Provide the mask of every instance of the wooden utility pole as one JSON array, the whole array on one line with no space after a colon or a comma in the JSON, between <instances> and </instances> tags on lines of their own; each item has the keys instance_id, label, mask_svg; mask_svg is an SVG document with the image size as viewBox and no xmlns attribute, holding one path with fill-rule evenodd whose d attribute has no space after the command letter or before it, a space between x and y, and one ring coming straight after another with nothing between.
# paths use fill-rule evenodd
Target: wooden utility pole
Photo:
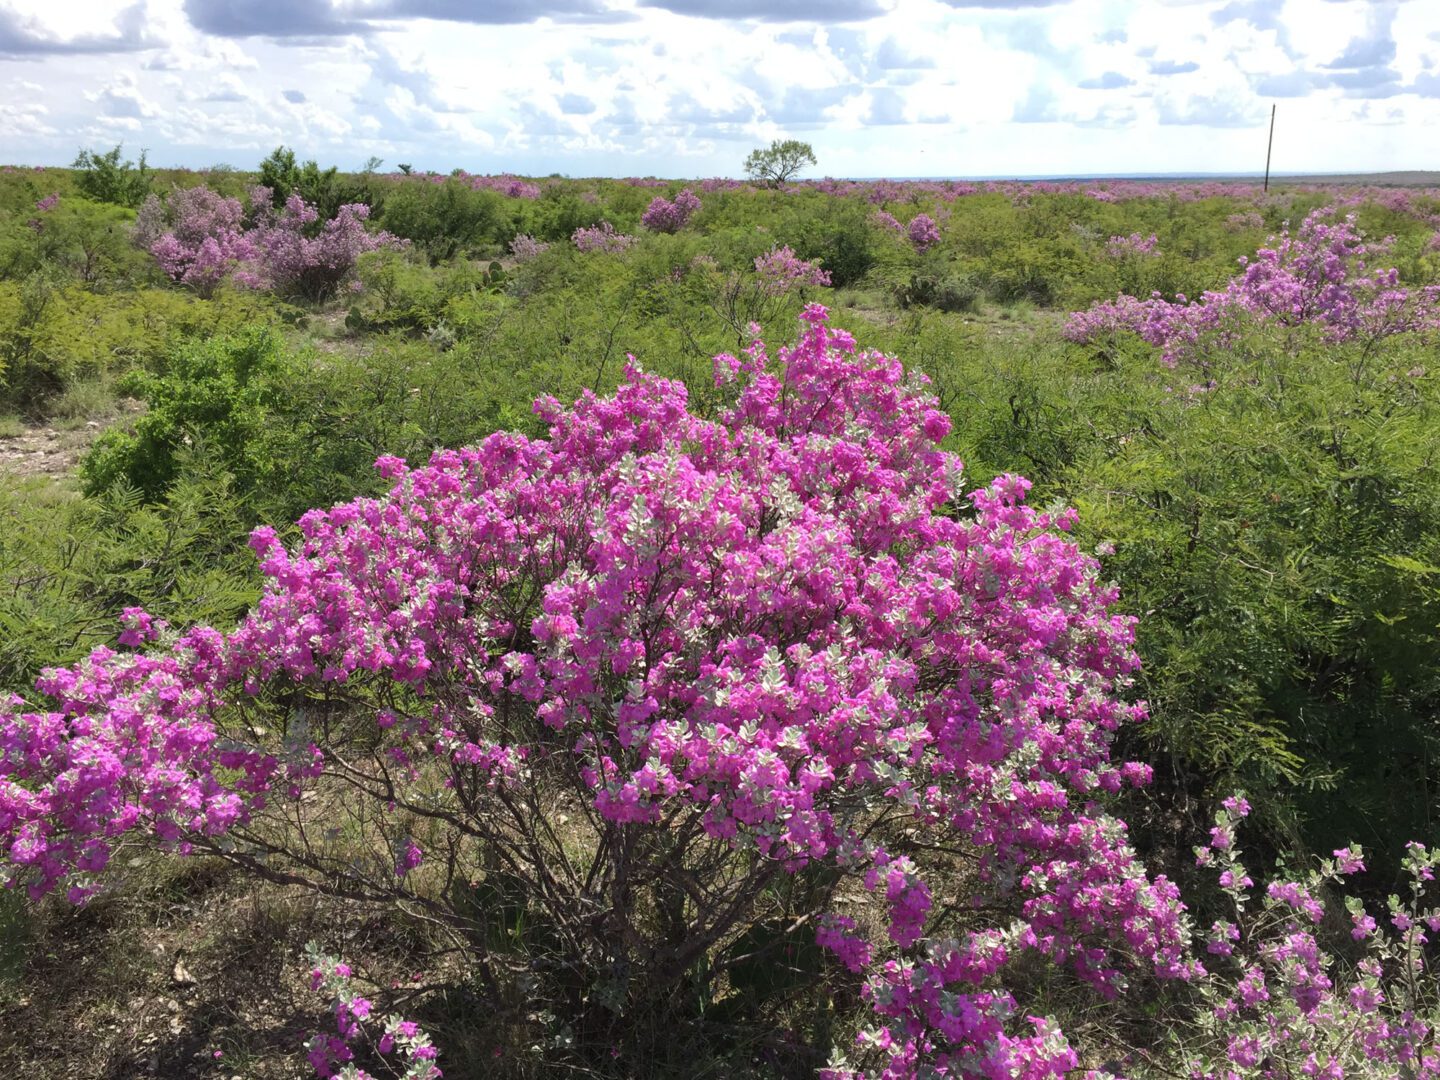
<instances>
[{"instance_id":1,"label":"wooden utility pole","mask_svg":"<svg viewBox=\"0 0 1440 1080\"><path fill-rule=\"evenodd\" d=\"M1272 103L1272 113L1269 132L1269 138L1267 142L1267 153L1263 191L1268 194L1268 186L1271 162L1271 153L1273 146L1273 138L1276 109L1276 105Z\"/></svg>"}]
</instances>

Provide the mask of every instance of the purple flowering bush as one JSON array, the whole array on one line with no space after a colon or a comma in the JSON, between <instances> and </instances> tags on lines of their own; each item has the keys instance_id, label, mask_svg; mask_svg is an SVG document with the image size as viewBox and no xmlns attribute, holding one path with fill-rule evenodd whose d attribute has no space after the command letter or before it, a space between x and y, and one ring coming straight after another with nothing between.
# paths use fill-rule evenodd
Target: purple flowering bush
<instances>
[{"instance_id":1,"label":"purple flowering bush","mask_svg":"<svg viewBox=\"0 0 1440 1080\"><path fill-rule=\"evenodd\" d=\"M222 196L203 185L176 190L168 198L169 227L146 245L161 268L173 281L191 287L202 296L210 297L221 282L232 275L242 285L259 285L259 280L252 267L260 255L255 236L245 228L245 210L239 200ZM158 199L152 194L143 205L136 234L147 234L157 228Z\"/></svg>"},{"instance_id":2,"label":"purple flowering bush","mask_svg":"<svg viewBox=\"0 0 1440 1080\"><path fill-rule=\"evenodd\" d=\"M333 218L318 225L319 211L297 195L291 195L279 213L271 210L268 198L256 197L263 189L257 189L251 203L259 209L253 237L264 280L278 292L320 302L332 297L353 276L360 255L387 248L399 249L405 242L387 232L369 233L364 225L371 211L364 203L342 204Z\"/></svg>"},{"instance_id":3,"label":"purple flowering bush","mask_svg":"<svg viewBox=\"0 0 1440 1080\"><path fill-rule=\"evenodd\" d=\"M907 226L906 233L911 243L916 250L923 253L939 243L941 236L938 226L928 214L922 213L915 216Z\"/></svg>"},{"instance_id":4,"label":"purple flowering bush","mask_svg":"<svg viewBox=\"0 0 1440 1080\"><path fill-rule=\"evenodd\" d=\"M1111 236L1106 245L1106 254L1109 259L1120 259L1131 257L1153 257L1159 255L1158 238L1154 233L1143 235L1137 232L1124 236Z\"/></svg>"},{"instance_id":5,"label":"purple flowering bush","mask_svg":"<svg viewBox=\"0 0 1440 1080\"><path fill-rule=\"evenodd\" d=\"M500 988L512 972L483 929L492 905L465 901L479 887L520 897L554 957L529 975L524 994L570 1001L579 1042L612 1038L617 1017L656 1016L681 983L726 970L726 944L768 910L781 879L798 880L790 912L852 977L875 1017L858 1046L859 1067L907 1077L933 1070L1035 1076L1065 1073L1078 1059L1053 1021L1023 1016L998 976L1027 955L1069 968L1101 995L1116 995L1134 973L1184 978L1194 972L1174 885L1145 874L1103 798L1148 777L1146 766L1110 761L1112 735L1141 714L1122 697L1135 666L1132 619L1114 614L1097 565L1064 536L1074 515L1030 508L1019 476L965 494L960 461L938 447L950 427L924 386L890 357L862 351L811 305L799 341L772 356L763 341L715 361L726 403L708 420L690 412L685 386L631 369L614 397L538 402L548 439L499 434L416 468L382 457L390 494L306 513L293 548L262 527L251 540L266 581L263 598L235 630L174 630L131 608L120 644L39 679L40 698L0 706L0 844L12 883L81 902L105 886L120 844L211 854L273 881L412 908L464 935L479 984ZM965 902L938 904L933 881L958 856L968 862ZM346 847L319 839L349 807ZM326 1067L344 1056L327 1040Z\"/></svg>"},{"instance_id":6,"label":"purple flowering bush","mask_svg":"<svg viewBox=\"0 0 1440 1080\"><path fill-rule=\"evenodd\" d=\"M799 258L787 244L772 249L754 260L754 269L765 291L778 295L805 286L828 286L832 283L830 274L815 263Z\"/></svg>"},{"instance_id":7,"label":"purple flowering bush","mask_svg":"<svg viewBox=\"0 0 1440 1080\"><path fill-rule=\"evenodd\" d=\"M550 244L537 240L534 236L527 234L516 234L510 242L509 249L513 257L519 261L524 262L534 259L549 249Z\"/></svg>"},{"instance_id":8,"label":"purple flowering bush","mask_svg":"<svg viewBox=\"0 0 1440 1080\"><path fill-rule=\"evenodd\" d=\"M1373 341L1399 333L1432 332L1440 328L1440 286L1402 287L1397 269L1370 270L1367 260L1385 251L1386 244L1365 242L1351 214L1337 220L1334 208L1322 208L1308 214L1295 234L1284 230L1272 247L1260 249L1253 260L1241 258L1242 271L1222 290L1207 292L1196 302L1180 294L1171 302L1156 294L1146 301L1126 294L1071 315L1064 330L1066 338L1083 344L1102 340L1121 330L1133 333L1161 350L1163 360L1170 366L1196 355L1203 339L1231 343L1250 322L1271 323L1282 327L1319 326L1332 341Z\"/></svg>"},{"instance_id":9,"label":"purple flowering bush","mask_svg":"<svg viewBox=\"0 0 1440 1080\"><path fill-rule=\"evenodd\" d=\"M311 965L310 986L312 990L324 992L333 1002L335 1034L318 1033L306 1042L307 1059L318 1077L342 1080L376 1080L374 1075L355 1064L357 1046L379 1056L392 1066L391 1074L401 1080L439 1080L443 1074L435 1063L439 1052L417 1023L395 1014L377 1018L373 1003L354 989L352 971L349 965L323 953L311 943L306 950Z\"/></svg>"},{"instance_id":10,"label":"purple flowering bush","mask_svg":"<svg viewBox=\"0 0 1440 1080\"><path fill-rule=\"evenodd\" d=\"M571 238L577 249L583 253L597 252L611 254L621 253L629 249L636 241L635 237L619 233L608 221L601 221L598 225L591 227L578 227L572 234Z\"/></svg>"},{"instance_id":11,"label":"purple flowering bush","mask_svg":"<svg viewBox=\"0 0 1440 1080\"><path fill-rule=\"evenodd\" d=\"M739 349L756 336L756 326L798 314L815 287L827 287L831 282L830 274L817 263L799 258L789 245L772 248L753 259L753 273L739 270L722 271L714 259L707 255L696 256L689 267L705 285L709 306L734 335Z\"/></svg>"},{"instance_id":12,"label":"purple flowering bush","mask_svg":"<svg viewBox=\"0 0 1440 1080\"><path fill-rule=\"evenodd\" d=\"M247 288L266 288L318 302L331 298L354 274L359 256L372 251L403 246L404 242L386 232L370 233L365 226L370 208L360 203L341 206L334 218L320 224L318 209L292 194L280 211L273 210L269 188L257 187L250 192L250 219L240 201L201 186L173 191L162 214L157 202L146 202L137 225L137 238L159 231L168 216L168 228L146 244L149 250L168 277L209 297L223 280Z\"/></svg>"},{"instance_id":13,"label":"purple flowering bush","mask_svg":"<svg viewBox=\"0 0 1440 1080\"><path fill-rule=\"evenodd\" d=\"M899 234L904 234L906 230L905 226L889 212L883 209L877 209L869 215L869 221L877 227L887 232Z\"/></svg>"},{"instance_id":14,"label":"purple flowering bush","mask_svg":"<svg viewBox=\"0 0 1440 1080\"><path fill-rule=\"evenodd\" d=\"M1242 796L1225 799L1206 847L1196 848L1197 864L1215 871L1232 917L1216 919L1205 938L1210 970L1196 984L1200 1005L1175 1031L1167 1058L1140 1054L1135 1075L1153 1075L1179 1068L1196 1080L1228 1080L1239 1077L1304 1077L1327 1080L1349 1077L1440 1077L1440 1049L1435 1045L1440 1013L1426 934L1440 932L1440 910L1430 895L1440 854L1412 841L1402 864L1407 880L1407 896L1390 895L1385 920L1377 921L1357 897L1340 895L1350 877L1366 870L1358 844L1339 849L1298 880L1279 874L1260 893L1242 862L1235 830L1252 809ZM1354 947L1355 955L1344 959L1332 940L1340 935Z\"/></svg>"},{"instance_id":15,"label":"purple flowering bush","mask_svg":"<svg viewBox=\"0 0 1440 1080\"><path fill-rule=\"evenodd\" d=\"M640 224L649 231L672 234L678 232L686 226L691 218L701 207L701 200L687 188L682 190L671 200L658 196L652 201L642 215Z\"/></svg>"}]
</instances>

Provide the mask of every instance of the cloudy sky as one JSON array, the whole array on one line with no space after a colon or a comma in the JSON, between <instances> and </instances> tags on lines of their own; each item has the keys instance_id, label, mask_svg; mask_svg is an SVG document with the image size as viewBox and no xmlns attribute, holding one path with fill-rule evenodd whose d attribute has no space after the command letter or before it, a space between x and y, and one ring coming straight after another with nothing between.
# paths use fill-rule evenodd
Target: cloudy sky
<instances>
[{"instance_id":1,"label":"cloudy sky","mask_svg":"<svg viewBox=\"0 0 1440 1080\"><path fill-rule=\"evenodd\" d=\"M1276 171L1362 171L1440 167L1440 0L137 0L0 0L0 161L66 165L80 147L148 148L154 164L251 166L281 142L325 163L353 169L372 156L422 169L584 175L736 176L747 151L776 137L795 136L815 146L821 175L956 176L1255 171L1262 167L1270 105L1277 103Z\"/></svg>"}]
</instances>

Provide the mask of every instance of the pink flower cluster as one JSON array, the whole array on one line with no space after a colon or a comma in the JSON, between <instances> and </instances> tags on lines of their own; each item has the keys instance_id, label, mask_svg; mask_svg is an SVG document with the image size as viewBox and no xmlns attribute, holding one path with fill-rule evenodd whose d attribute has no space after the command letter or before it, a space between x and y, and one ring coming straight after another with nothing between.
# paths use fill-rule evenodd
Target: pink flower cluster
<instances>
[{"instance_id":1,"label":"pink flower cluster","mask_svg":"<svg viewBox=\"0 0 1440 1080\"><path fill-rule=\"evenodd\" d=\"M359 255L386 247L399 247L404 243L386 232L371 234L364 228L370 209L362 203L341 206L335 218L315 229L319 211L294 194L278 214L271 208L269 188L255 187L250 194L255 220L247 227L244 206L202 185L173 192L168 201L170 228L148 244L151 253L168 276L208 297L224 279L251 288L267 287L315 300L328 299L353 272ZM142 207L145 231L155 230L159 209L158 200Z\"/></svg>"},{"instance_id":2,"label":"pink flower cluster","mask_svg":"<svg viewBox=\"0 0 1440 1080\"><path fill-rule=\"evenodd\" d=\"M59 192L55 192L42 198L35 203L35 209L39 212L44 213L50 211L57 205L60 200Z\"/></svg>"},{"instance_id":3,"label":"pink flower cluster","mask_svg":"<svg viewBox=\"0 0 1440 1080\"><path fill-rule=\"evenodd\" d=\"M870 221L876 226L884 230L897 233L905 233L905 226L889 212L883 209L877 209L870 214Z\"/></svg>"},{"instance_id":4,"label":"pink flower cluster","mask_svg":"<svg viewBox=\"0 0 1440 1080\"><path fill-rule=\"evenodd\" d=\"M907 228L907 235L911 243L917 251L923 252L939 243L941 236L938 227L932 218L928 214L922 213L912 219Z\"/></svg>"},{"instance_id":5,"label":"pink flower cluster","mask_svg":"<svg viewBox=\"0 0 1440 1080\"><path fill-rule=\"evenodd\" d=\"M1440 855L1412 842L1403 863L1410 879L1409 897L1390 896L1388 907L1396 934L1382 933L1359 899L1343 897L1354 940L1365 942L1365 955L1344 972L1317 939L1327 911L1320 898L1343 889L1345 877L1365 870L1359 846L1338 849L1305 879L1271 881L1257 907L1250 893L1253 883L1240 861L1235 829L1251 809L1243 798L1226 799L1207 847L1196 849L1197 863L1217 869L1221 886L1231 899L1239 923L1219 919L1211 929L1207 951L1219 958L1198 985L1211 1007L1197 1012L1195 1029L1178 1036L1182 1071L1199 1080L1223 1080L1246 1075L1336 1078L1352 1075L1440 1077L1440 1049L1435 1045L1440 1012L1427 966L1425 930L1440 932L1440 908L1423 904Z\"/></svg>"},{"instance_id":6,"label":"pink flower cluster","mask_svg":"<svg viewBox=\"0 0 1440 1080\"><path fill-rule=\"evenodd\" d=\"M598 226L577 228L572 234L572 241L578 250L585 253L596 252L611 254L622 253L630 248L636 241L635 237L617 232L609 222L601 221Z\"/></svg>"},{"instance_id":7,"label":"pink flower cluster","mask_svg":"<svg viewBox=\"0 0 1440 1080\"><path fill-rule=\"evenodd\" d=\"M306 1042L307 1058L318 1077L342 1080L378 1080L375 1076L354 1065L355 1045L368 1042L379 1055L396 1057L403 1070L389 1073L401 1080L439 1080L444 1075L435 1064L438 1054L432 1042L416 1023L393 1014L381 1020L374 1016L374 1004L352 988L353 972L348 965L324 954L312 943L305 949L312 966L310 978L311 989L325 992L334 1000L335 1034L316 1034ZM371 1031L378 1023L381 1034L374 1040Z\"/></svg>"},{"instance_id":8,"label":"pink flower cluster","mask_svg":"<svg viewBox=\"0 0 1440 1080\"><path fill-rule=\"evenodd\" d=\"M1133 233L1127 236L1111 236L1106 246L1106 256L1112 259L1117 259L1132 256L1146 257L1159 255L1157 236L1153 233L1145 236L1139 233Z\"/></svg>"},{"instance_id":9,"label":"pink flower cluster","mask_svg":"<svg viewBox=\"0 0 1440 1080\"><path fill-rule=\"evenodd\" d=\"M642 226L650 231L671 234L678 232L687 225L690 219L701 207L701 200L687 188L677 193L672 201L659 195L651 202L643 214L641 220Z\"/></svg>"},{"instance_id":10,"label":"pink flower cluster","mask_svg":"<svg viewBox=\"0 0 1440 1080\"><path fill-rule=\"evenodd\" d=\"M549 249L549 244L538 240L529 234L517 234L512 240L509 246L510 253L519 261L528 261L542 254Z\"/></svg>"},{"instance_id":11,"label":"pink flower cluster","mask_svg":"<svg viewBox=\"0 0 1440 1080\"><path fill-rule=\"evenodd\" d=\"M1063 332L1069 340L1087 344L1121 331L1133 332L1162 350L1163 361L1172 365L1195 354L1203 339L1225 339L1240 323L1255 321L1293 327L1308 324L1320 326L1331 340L1376 339L1399 333L1430 331L1440 328L1440 285L1409 289L1400 285L1396 269L1368 270L1365 259L1385 246L1363 242L1352 214L1335 221L1333 209L1325 208L1310 213L1294 235L1285 230L1273 247L1261 249L1253 260L1241 259L1243 271L1222 290L1209 292L1193 303L1181 294L1173 303L1156 294L1146 301L1125 295L1071 315Z\"/></svg>"},{"instance_id":12,"label":"pink flower cluster","mask_svg":"<svg viewBox=\"0 0 1440 1080\"><path fill-rule=\"evenodd\" d=\"M272 212L268 189L257 187L251 192L251 205L260 208L254 232L264 279L275 290L317 301L328 299L350 278L361 255L385 248L401 248L405 242L387 232L369 233L364 226L371 210L363 203L341 205L335 217L314 228L320 214L297 194L292 194L279 214Z\"/></svg>"},{"instance_id":13,"label":"pink flower cluster","mask_svg":"<svg viewBox=\"0 0 1440 1080\"><path fill-rule=\"evenodd\" d=\"M771 250L755 259L754 266L763 290L770 295L782 295L802 286L830 286L831 276L817 264L799 258L789 246L785 245Z\"/></svg>"},{"instance_id":14,"label":"pink flower cluster","mask_svg":"<svg viewBox=\"0 0 1440 1080\"><path fill-rule=\"evenodd\" d=\"M529 180L509 174L489 175L475 175L461 169L450 174L434 173L424 173L409 175L397 172L388 174L390 179L402 182L413 181L443 184L453 175L474 190L492 190L508 197L530 200L537 199L543 194L541 186Z\"/></svg>"},{"instance_id":15,"label":"pink flower cluster","mask_svg":"<svg viewBox=\"0 0 1440 1080\"><path fill-rule=\"evenodd\" d=\"M255 268L261 256L256 236L245 228L245 211L239 200L222 196L202 184L188 189L176 189L169 197L167 208L172 227L150 243L149 250L165 273L173 280L193 288L203 296L209 296L222 281L233 274L241 284L258 286L261 281Z\"/></svg>"}]
</instances>

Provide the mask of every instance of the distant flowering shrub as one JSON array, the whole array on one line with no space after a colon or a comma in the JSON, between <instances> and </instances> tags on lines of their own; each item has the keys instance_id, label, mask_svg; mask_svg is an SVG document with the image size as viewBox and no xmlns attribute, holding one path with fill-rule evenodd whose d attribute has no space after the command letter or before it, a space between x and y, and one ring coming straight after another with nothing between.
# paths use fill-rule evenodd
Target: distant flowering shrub
<instances>
[{"instance_id":1,"label":"distant flowering shrub","mask_svg":"<svg viewBox=\"0 0 1440 1080\"><path fill-rule=\"evenodd\" d=\"M254 235L246 232L244 224L245 210L238 200L222 196L202 185L191 188L174 190L168 200L169 229L149 243L149 250L165 273L173 280L193 288L203 296L209 296L222 281L233 274L241 284L258 285L259 279L252 266L259 254ZM157 228L158 199L152 194L142 206L140 215L147 231Z\"/></svg>"},{"instance_id":2,"label":"distant flowering shrub","mask_svg":"<svg viewBox=\"0 0 1440 1080\"><path fill-rule=\"evenodd\" d=\"M577 228L572 234L572 241L578 250L585 253L596 252L615 254L624 252L636 242L636 237L618 233L609 222L603 221L596 226Z\"/></svg>"},{"instance_id":3,"label":"distant flowering shrub","mask_svg":"<svg viewBox=\"0 0 1440 1080\"><path fill-rule=\"evenodd\" d=\"M865 351L811 304L798 342L772 356L763 341L715 361L719 402L709 419L691 413L684 385L629 369L615 397L538 402L548 439L496 433L474 449L438 451L424 468L380 458L391 492L305 514L291 550L267 527L251 538L267 584L256 608L234 631L168 629L137 608L126 611L124 643L38 680L46 704L0 704L0 844L12 881L38 896L59 888L80 902L100 888L116 847L146 838L182 853L200 850L299 884L412 905L449 921L451 889L415 891L427 867L417 835L429 829L444 852L432 873L471 879L504 869L560 953L526 969L528 998L600 955L631 972L605 1016L673 997L708 949L768 911L777 877L823 870L803 918L861 985L878 1023L859 1044L895 1078L960 1072L1041 1077L1075 1068L1076 1056L1052 1021L1021 1016L997 975L1018 958L1045 959L1072 969L1103 994L1118 992L1128 971L1192 975L1175 886L1145 873L1100 799L1150 772L1109 758L1113 733L1142 714L1121 698L1136 665L1132 618L1114 613L1097 565L1064 536L1075 515L1026 505L1027 481L1010 475L966 496L960 462L938 446L950 427L932 395L893 358ZM350 824L363 847L340 858L315 852L293 828L353 801L363 808ZM336 990L338 1035L311 1044L318 1068L339 1068L370 1007ZM926 852L963 850L975 868L959 905L935 903ZM562 805L583 819L587 851L559 838L546 817ZM874 894L880 922L860 926L837 889ZM479 933L466 936L487 979L507 977ZM660 938L651 912L671 893L688 897ZM814 270L777 251L781 282ZM303 799L315 786L350 793L337 799ZM320 967L320 985L337 986L344 973Z\"/></svg>"},{"instance_id":4,"label":"distant flowering shrub","mask_svg":"<svg viewBox=\"0 0 1440 1080\"><path fill-rule=\"evenodd\" d=\"M802 286L829 286L831 281L830 274L817 264L798 258L789 245L772 249L754 260L754 267L765 292L775 295L783 294Z\"/></svg>"},{"instance_id":5,"label":"distant flowering shrub","mask_svg":"<svg viewBox=\"0 0 1440 1080\"><path fill-rule=\"evenodd\" d=\"M885 180L878 180L869 185L866 197L873 204L882 205L887 202L896 201L902 201L907 198L910 190L908 186L895 181Z\"/></svg>"},{"instance_id":6,"label":"distant flowering shrub","mask_svg":"<svg viewBox=\"0 0 1440 1080\"><path fill-rule=\"evenodd\" d=\"M1257 210L1249 210L1229 215L1226 219L1226 227L1231 230L1238 231L1263 228L1265 224L1265 218Z\"/></svg>"},{"instance_id":7,"label":"distant flowering shrub","mask_svg":"<svg viewBox=\"0 0 1440 1080\"><path fill-rule=\"evenodd\" d=\"M641 225L650 231L664 233L675 233L681 230L701 207L701 200L688 189L682 189L672 201L658 195L649 205L641 218Z\"/></svg>"},{"instance_id":8,"label":"distant flowering shrub","mask_svg":"<svg viewBox=\"0 0 1440 1080\"><path fill-rule=\"evenodd\" d=\"M35 209L39 212L44 213L53 209L60 202L60 196L58 192L55 192L42 198L35 203Z\"/></svg>"},{"instance_id":9,"label":"distant flowering shrub","mask_svg":"<svg viewBox=\"0 0 1440 1080\"><path fill-rule=\"evenodd\" d=\"M138 209L136 219L132 229L131 240L133 245L148 252L153 244L168 230L168 222L165 205L157 194L150 193Z\"/></svg>"},{"instance_id":10,"label":"distant flowering shrub","mask_svg":"<svg viewBox=\"0 0 1440 1080\"><path fill-rule=\"evenodd\" d=\"M539 199L543 190L538 184L510 174L488 175L475 175L459 169L454 175L474 190L492 190L508 197L529 200ZM444 184L452 174L427 173L418 175L418 179L437 184ZM398 179L404 178L397 174L391 174Z\"/></svg>"},{"instance_id":11,"label":"distant flowering shrub","mask_svg":"<svg viewBox=\"0 0 1440 1080\"><path fill-rule=\"evenodd\" d=\"M238 199L227 198L202 185L173 191L164 209L153 195L142 206L136 224L136 240L164 228L147 246L166 275L208 297L224 279L249 288L266 287L315 301L327 300L352 276L359 256L373 250L403 246L403 242L387 233L369 233L364 226L370 209L362 203L340 206L335 218L314 229L319 211L294 194L277 214L272 207L269 188L255 187L250 191L251 220Z\"/></svg>"},{"instance_id":12,"label":"distant flowering shrub","mask_svg":"<svg viewBox=\"0 0 1440 1080\"><path fill-rule=\"evenodd\" d=\"M252 236L264 280L276 291L318 302L331 298L354 273L359 256L379 249L404 247L404 241L385 232L369 233L365 227L370 207L360 203L341 205L333 218L324 222L315 233L312 228L319 218L318 210L293 193L278 213L270 209L268 200L251 202L260 209Z\"/></svg>"},{"instance_id":13,"label":"distant flowering shrub","mask_svg":"<svg viewBox=\"0 0 1440 1080\"><path fill-rule=\"evenodd\" d=\"M1243 271L1222 290L1209 292L1193 303L1181 294L1172 303L1156 294L1146 301L1125 295L1071 315L1065 327L1065 337L1084 344L1121 330L1132 332L1161 349L1164 361L1171 365L1192 355L1204 337L1231 332L1242 321L1272 322L1284 326L1317 325L1334 341L1380 338L1399 333L1440 330L1440 285L1406 289L1399 284L1397 269L1368 270L1366 260L1385 246L1363 242L1352 214L1335 221L1333 208L1321 208L1308 215L1294 235L1284 230L1273 247L1261 249L1253 260L1241 259Z\"/></svg>"},{"instance_id":14,"label":"distant flowering shrub","mask_svg":"<svg viewBox=\"0 0 1440 1080\"><path fill-rule=\"evenodd\" d=\"M910 241L917 251L924 252L939 242L941 238L938 227L932 218L927 214L922 213L912 219L907 228L907 234Z\"/></svg>"},{"instance_id":15,"label":"distant flowering shrub","mask_svg":"<svg viewBox=\"0 0 1440 1080\"><path fill-rule=\"evenodd\" d=\"M537 239L529 234L517 234L512 240L509 246L510 253L519 261L527 261L536 257L548 250L550 245Z\"/></svg>"},{"instance_id":16,"label":"distant flowering shrub","mask_svg":"<svg viewBox=\"0 0 1440 1080\"><path fill-rule=\"evenodd\" d=\"M1146 236L1139 233L1133 233L1127 236L1111 236L1106 246L1106 256L1113 259L1137 256L1146 257L1159 255L1158 238L1153 233Z\"/></svg>"},{"instance_id":17,"label":"distant flowering shrub","mask_svg":"<svg viewBox=\"0 0 1440 1080\"><path fill-rule=\"evenodd\" d=\"M906 229L904 225L890 213L882 209L877 209L870 214L870 221L879 228L898 233L905 233Z\"/></svg>"}]
</instances>

